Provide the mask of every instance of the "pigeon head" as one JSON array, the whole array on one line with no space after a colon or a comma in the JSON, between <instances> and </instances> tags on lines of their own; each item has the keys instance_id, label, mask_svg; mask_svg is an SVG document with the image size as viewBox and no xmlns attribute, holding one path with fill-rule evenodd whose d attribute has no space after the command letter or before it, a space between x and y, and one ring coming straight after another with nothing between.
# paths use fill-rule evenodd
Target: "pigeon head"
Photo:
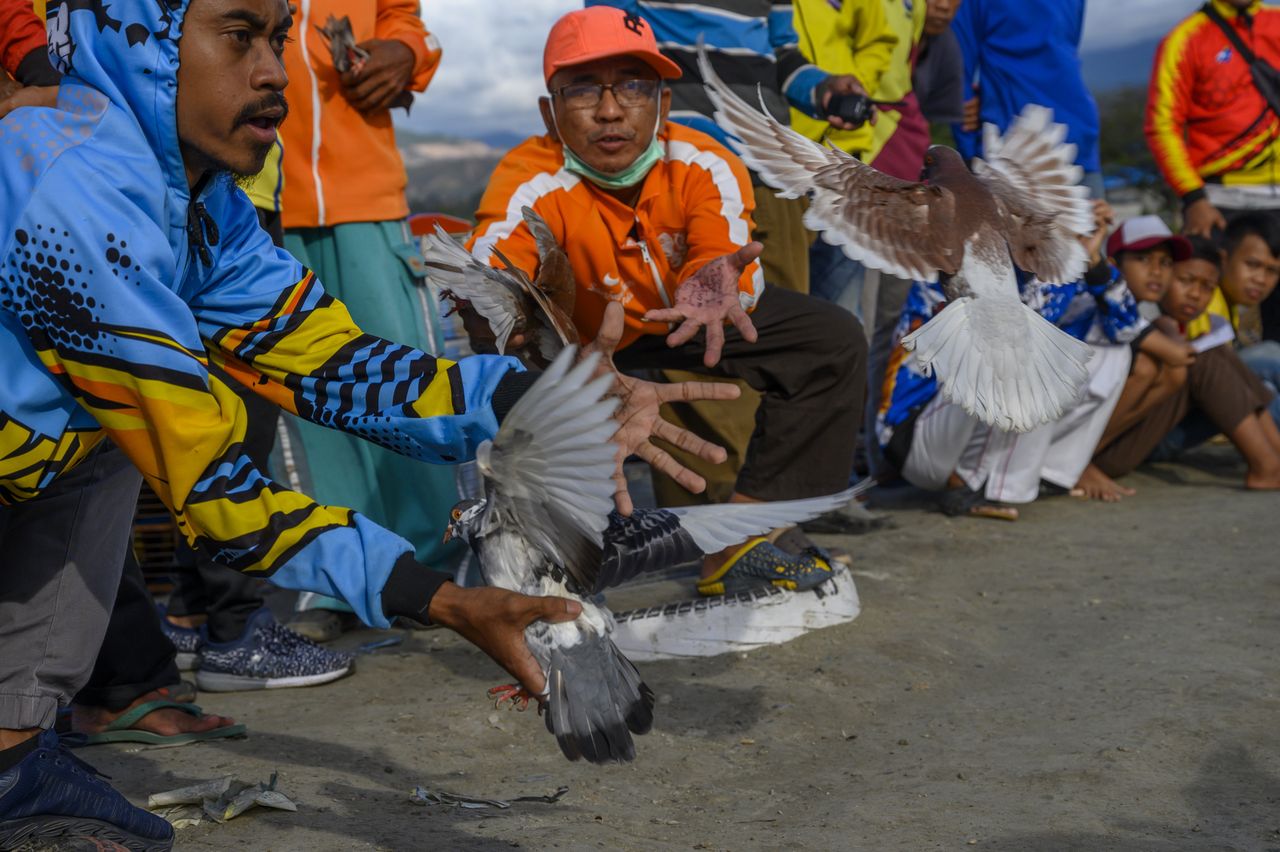
<instances>
[{"instance_id":1,"label":"pigeon head","mask_svg":"<svg viewBox=\"0 0 1280 852\"><path fill-rule=\"evenodd\" d=\"M486 506L486 500L482 498L471 498L462 500L455 504L450 514L450 521L444 536L445 543L456 537L466 542L470 542L474 533L478 531L478 522Z\"/></svg>"},{"instance_id":2,"label":"pigeon head","mask_svg":"<svg viewBox=\"0 0 1280 852\"><path fill-rule=\"evenodd\" d=\"M943 145L934 145L929 148L926 154L921 175L921 181L927 183L945 182L947 178L960 174L967 174L967 169L963 159L959 153L953 149Z\"/></svg>"}]
</instances>

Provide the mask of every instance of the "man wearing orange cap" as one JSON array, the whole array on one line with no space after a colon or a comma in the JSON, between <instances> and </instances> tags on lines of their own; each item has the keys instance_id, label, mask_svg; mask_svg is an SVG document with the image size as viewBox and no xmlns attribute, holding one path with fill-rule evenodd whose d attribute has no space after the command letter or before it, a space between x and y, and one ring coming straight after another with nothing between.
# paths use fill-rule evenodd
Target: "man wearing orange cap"
<instances>
[{"instance_id":1,"label":"man wearing orange cap","mask_svg":"<svg viewBox=\"0 0 1280 852\"><path fill-rule=\"evenodd\" d=\"M529 139L509 152L497 167L477 213L478 224L470 246L478 257L498 264L498 253L533 276L538 264L537 246L520 213L523 206L532 207L547 223L567 253L578 285L574 319L581 336L593 335L610 300L622 303L627 315L619 363L633 369L692 369L706 374L741 379L763 393L752 439L731 500L739 502L793 499L834 493L847 487L864 388L865 336L848 312L798 293L767 286L758 259L762 247L751 239L754 202L748 171L732 153L706 134L666 120L672 95L663 82L681 76L679 67L661 54L643 18L601 5L568 13L553 26L544 51L544 77L550 94L540 101L547 134ZM716 595L743 585L770 581L793 588L808 588L828 577L829 565L811 544L794 555L758 538L733 551L709 558L698 589Z\"/></svg>"}]
</instances>

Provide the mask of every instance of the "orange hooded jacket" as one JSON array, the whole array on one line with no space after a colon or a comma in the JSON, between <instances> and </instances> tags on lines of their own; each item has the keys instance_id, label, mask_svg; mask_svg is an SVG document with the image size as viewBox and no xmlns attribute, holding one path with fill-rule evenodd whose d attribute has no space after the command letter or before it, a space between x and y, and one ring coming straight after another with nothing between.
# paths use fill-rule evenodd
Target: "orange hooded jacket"
<instances>
[{"instance_id":1,"label":"orange hooded jacket","mask_svg":"<svg viewBox=\"0 0 1280 852\"><path fill-rule=\"evenodd\" d=\"M533 137L510 151L497 166L477 211L477 225L467 247L479 258L499 267L494 248L531 277L537 273L538 255L535 242L521 215L521 207L530 206L544 219L567 254L578 286L573 318L584 343L594 338L608 301L620 301L626 310L623 348L643 334L668 334L668 324L643 321L646 311L672 306L677 287L705 264L745 246L752 240L754 199L749 176L740 160L708 135L670 121L658 136L665 148L664 157L649 171L634 209L565 169L563 147L548 136ZM740 301L747 310L753 309L765 285L757 260L745 269L739 281Z\"/></svg>"},{"instance_id":2,"label":"orange hooded jacket","mask_svg":"<svg viewBox=\"0 0 1280 852\"><path fill-rule=\"evenodd\" d=\"M416 58L410 89L423 92L436 70L442 54L438 43L422 24L418 0L296 0L295 24L284 54L291 114L279 129L284 149L283 172L282 224L286 228L329 226L348 222L398 220L409 213L403 192L408 181L396 144L390 109L368 117L355 109L345 98L326 38L318 30L330 17L349 16L356 43L372 39L396 39L409 46Z\"/></svg>"}]
</instances>

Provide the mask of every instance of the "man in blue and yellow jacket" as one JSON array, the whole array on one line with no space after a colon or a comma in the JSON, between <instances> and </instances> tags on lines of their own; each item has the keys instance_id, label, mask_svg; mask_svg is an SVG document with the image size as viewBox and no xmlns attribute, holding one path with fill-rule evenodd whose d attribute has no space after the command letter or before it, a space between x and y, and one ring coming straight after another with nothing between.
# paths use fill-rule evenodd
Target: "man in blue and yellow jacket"
<instances>
[{"instance_id":1,"label":"man in blue and yellow jacket","mask_svg":"<svg viewBox=\"0 0 1280 852\"><path fill-rule=\"evenodd\" d=\"M398 614L458 629L534 691L541 692L544 677L523 643L523 629L536 618L573 619L577 606L556 598L529 598L492 588L462 589L415 564L409 542L346 508L321 505L272 481L244 454L244 404L207 368L214 363L233 379L301 417L361 436L421 461L450 462L471 458L532 380L514 359L492 356L452 362L362 332L310 271L273 245L232 175L258 173L287 109L281 52L292 21L286 0L182 0L129 4L68 0L49 4L49 52L63 77L55 107L14 109L0 123L0 506L0 849L21 838L75 826L134 848L168 849L173 834L165 822L136 809L70 759L52 759L62 747L51 729L55 714L84 683L103 635L124 556L140 474L170 509L191 546L234 568L269 578L278 585L340 597L368 624L384 627ZM646 394L641 419L657 417L657 394ZM696 398L713 390L686 388Z\"/></svg>"}]
</instances>

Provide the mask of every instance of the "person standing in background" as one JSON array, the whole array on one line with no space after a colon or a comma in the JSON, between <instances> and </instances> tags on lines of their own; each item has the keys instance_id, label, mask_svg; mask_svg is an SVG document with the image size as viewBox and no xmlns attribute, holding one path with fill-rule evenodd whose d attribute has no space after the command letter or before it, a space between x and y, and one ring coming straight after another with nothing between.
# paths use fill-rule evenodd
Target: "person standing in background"
<instances>
[{"instance_id":1,"label":"person standing in background","mask_svg":"<svg viewBox=\"0 0 1280 852\"><path fill-rule=\"evenodd\" d=\"M819 67L851 75L858 79L870 97L878 99L882 78L898 54L899 37L886 18L886 0L794 0L794 18L801 52ZM813 295L838 304L863 319L861 296L864 270L861 264L845 255L841 249L817 237L809 248L810 291ZM840 129L793 107L791 111L792 128L810 138L833 145L862 160L872 147L875 128L870 119L854 129Z\"/></svg>"},{"instance_id":2,"label":"person standing in background","mask_svg":"<svg viewBox=\"0 0 1280 852\"><path fill-rule=\"evenodd\" d=\"M425 267L407 226L406 173L396 145L391 109L411 104L412 92L425 90L440 63L441 47L423 25L417 0L314 0L300 5L284 58L289 79L291 114L279 130L284 147L282 211L285 248L326 283L326 289L347 306L356 322L370 333L439 353L442 338L436 313L424 285ZM320 502L346 504L400 533L414 545L420 562L449 571L462 552L456 544L441 543L441 528L457 495L453 468L410 463L398 455L348 435L299 421L300 443L311 473L313 494ZM317 642L333 638L342 630L337 601L307 597L291 626ZM334 51L321 28L346 17L357 50Z\"/></svg>"},{"instance_id":3,"label":"person standing in background","mask_svg":"<svg viewBox=\"0 0 1280 852\"><path fill-rule=\"evenodd\" d=\"M1256 86L1246 51L1256 61L1280 70L1280 10L1256 0L1214 0L1177 24L1160 43L1151 77L1145 125L1147 140L1165 181L1181 200L1185 233L1209 237L1219 236L1233 218L1253 211L1280 218L1280 107ZM1273 293L1260 307L1261 337L1280 343L1280 295Z\"/></svg>"},{"instance_id":4,"label":"person standing in background","mask_svg":"<svg viewBox=\"0 0 1280 852\"><path fill-rule=\"evenodd\" d=\"M990 123L1003 133L1029 103L1052 108L1055 121L1068 127L1067 141L1077 146L1077 163L1085 172L1084 181L1096 199L1103 197L1099 144L1100 122L1096 104L1083 78L1078 50L1083 33L1086 0L964 0L952 25L964 57L964 80L973 92L966 104L964 121L953 127L958 150L966 160L982 156L982 125Z\"/></svg>"}]
</instances>

